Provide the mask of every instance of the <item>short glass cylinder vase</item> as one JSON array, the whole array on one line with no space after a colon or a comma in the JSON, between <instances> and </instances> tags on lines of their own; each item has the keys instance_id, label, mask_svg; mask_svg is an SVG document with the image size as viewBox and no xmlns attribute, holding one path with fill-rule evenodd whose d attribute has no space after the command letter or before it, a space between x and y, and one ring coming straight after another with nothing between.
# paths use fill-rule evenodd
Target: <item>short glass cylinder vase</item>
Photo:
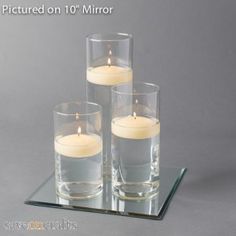
<instances>
[{"instance_id":1,"label":"short glass cylinder vase","mask_svg":"<svg viewBox=\"0 0 236 236\"><path fill-rule=\"evenodd\" d=\"M71 102L69 103L64 103L57 105L54 109L54 139L55 161L55 168L56 190L57 195L65 199L73 200L93 197L98 195L102 191L103 185L103 175L102 148L101 115L101 106L94 103L84 102Z\"/></svg>"},{"instance_id":2,"label":"short glass cylinder vase","mask_svg":"<svg viewBox=\"0 0 236 236\"><path fill-rule=\"evenodd\" d=\"M133 55L133 40L132 35L120 33L109 33L105 34L92 34L87 37L87 100L91 102L95 102L101 105L103 110L102 128L104 136L103 149L104 161L104 176L109 178L111 175L111 125L111 113L110 109L111 105L111 87L115 85L132 81L133 75L132 67Z\"/></svg>"},{"instance_id":3,"label":"short glass cylinder vase","mask_svg":"<svg viewBox=\"0 0 236 236\"><path fill-rule=\"evenodd\" d=\"M160 119L159 98L160 90L158 86L154 84L138 82L134 82L133 84L127 84L115 86L112 89L112 120L111 124L112 136L112 185L113 193L123 199L145 199L154 196L158 193L159 183L159 168L160 146Z\"/></svg>"}]
</instances>

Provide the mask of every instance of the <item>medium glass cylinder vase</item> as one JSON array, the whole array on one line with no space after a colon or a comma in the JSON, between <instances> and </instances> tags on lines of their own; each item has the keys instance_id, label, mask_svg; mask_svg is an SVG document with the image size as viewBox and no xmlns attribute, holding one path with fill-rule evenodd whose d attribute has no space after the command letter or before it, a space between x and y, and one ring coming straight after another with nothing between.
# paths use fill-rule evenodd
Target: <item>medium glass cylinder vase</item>
<instances>
[{"instance_id":1,"label":"medium glass cylinder vase","mask_svg":"<svg viewBox=\"0 0 236 236\"><path fill-rule=\"evenodd\" d=\"M135 82L132 84L120 85L112 87L112 120L111 124L112 136L112 181L113 193L123 199L143 199L154 196L158 193L159 181L159 167L160 145L160 128L159 95L159 86L152 84L139 82Z\"/></svg>"}]
</instances>

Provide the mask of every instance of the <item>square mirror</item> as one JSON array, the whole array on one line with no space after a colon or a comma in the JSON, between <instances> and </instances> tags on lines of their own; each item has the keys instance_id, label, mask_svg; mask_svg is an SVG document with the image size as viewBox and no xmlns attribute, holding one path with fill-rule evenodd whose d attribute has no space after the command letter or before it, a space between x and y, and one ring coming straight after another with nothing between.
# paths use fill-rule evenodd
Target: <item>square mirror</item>
<instances>
[{"instance_id":1,"label":"square mirror","mask_svg":"<svg viewBox=\"0 0 236 236\"><path fill-rule=\"evenodd\" d=\"M120 199L112 194L111 187L111 182L109 179L104 185L103 192L95 198L80 200L70 200L64 199L58 196L55 191L55 182L54 173L47 178L25 202L25 204L47 207L93 212L108 214L112 214L126 216L144 218L158 220L162 219L172 198L184 175L186 171L186 168L172 168L160 167L160 184L159 191L156 196L150 199L140 200L124 200Z\"/></svg>"}]
</instances>

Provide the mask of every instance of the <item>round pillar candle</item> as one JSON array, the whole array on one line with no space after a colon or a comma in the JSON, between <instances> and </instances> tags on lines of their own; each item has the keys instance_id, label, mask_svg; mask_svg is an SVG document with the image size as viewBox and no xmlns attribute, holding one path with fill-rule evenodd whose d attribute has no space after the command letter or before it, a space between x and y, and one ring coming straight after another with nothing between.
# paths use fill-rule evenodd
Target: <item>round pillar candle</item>
<instances>
[{"instance_id":1,"label":"round pillar candle","mask_svg":"<svg viewBox=\"0 0 236 236\"><path fill-rule=\"evenodd\" d=\"M87 78L88 82L95 84L107 86L112 86L117 84L124 83L131 81L133 76L132 73L133 75L132 69L128 67L124 67L111 65L104 65L106 66L90 67L87 70Z\"/></svg>"},{"instance_id":2,"label":"round pillar candle","mask_svg":"<svg viewBox=\"0 0 236 236\"><path fill-rule=\"evenodd\" d=\"M118 117L113 119L112 122L112 133L117 136L122 138L133 139L145 139L153 137L160 134L160 123L157 119L144 117L145 116L135 116L137 115L131 116L132 115L125 117Z\"/></svg>"},{"instance_id":3,"label":"round pillar candle","mask_svg":"<svg viewBox=\"0 0 236 236\"><path fill-rule=\"evenodd\" d=\"M59 136L55 138L55 151L60 154L64 156L75 158L81 158L86 157L93 156L101 152L102 150L102 143L101 139L98 135L80 134L70 134L72 135L63 136Z\"/></svg>"}]
</instances>

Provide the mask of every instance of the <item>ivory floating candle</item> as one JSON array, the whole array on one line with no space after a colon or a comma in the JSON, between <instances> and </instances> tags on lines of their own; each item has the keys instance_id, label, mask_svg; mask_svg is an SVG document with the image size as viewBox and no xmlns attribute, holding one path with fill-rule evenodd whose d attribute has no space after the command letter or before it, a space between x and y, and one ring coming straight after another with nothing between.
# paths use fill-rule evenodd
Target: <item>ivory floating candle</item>
<instances>
[{"instance_id":1,"label":"ivory floating candle","mask_svg":"<svg viewBox=\"0 0 236 236\"><path fill-rule=\"evenodd\" d=\"M121 117L114 118L112 121L112 133L117 136L120 137L130 139L143 139L150 138L159 134L160 132L160 123L157 119L144 117L145 116L136 116L136 113L134 112L133 116Z\"/></svg>"},{"instance_id":2,"label":"ivory floating candle","mask_svg":"<svg viewBox=\"0 0 236 236\"><path fill-rule=\"evenodd\" d=\"M54 143L55 147L55 151L60 154L68 157L79 158L87 157L96 155L97 154L102 151L102 143L101 139L98 135L94 135L82 134L81 131L80 126L77 134L73 134L65 136L59 136L55 138L55 142Z\"/></svg>"},{"instance_id":3,"label":"ivory floating candle","mask_svg":"<svg viewBox=\"0 0 236 236\"><path fill-rule=\"evenodd\" d=\"M112 66L104 65L106 66L90 67L87 70L87 80L91 83L102 85L109 86L115 85L120 83L124 83L128 82L132 80L132 69L128 67L124 67L116 66L110 65Z\"/></svg>"},{"instance_id":4,"label":"ivory floating candle","mask_svg":"<svg viewBox=\"0 0 236 236\"><path fill-rule=\"evenodd\" d=\"M92 83L101 85L110 86L115 85L121 83L125 83L131 81L133 76L132 75L132 69L128 67L115 66L111 64L111 58L112 52L113 51L109 50L109 55L107 61L107 65L103 66L93 67L89 67L87 70L87 80Z\"/></svg>"}]
</instances>

